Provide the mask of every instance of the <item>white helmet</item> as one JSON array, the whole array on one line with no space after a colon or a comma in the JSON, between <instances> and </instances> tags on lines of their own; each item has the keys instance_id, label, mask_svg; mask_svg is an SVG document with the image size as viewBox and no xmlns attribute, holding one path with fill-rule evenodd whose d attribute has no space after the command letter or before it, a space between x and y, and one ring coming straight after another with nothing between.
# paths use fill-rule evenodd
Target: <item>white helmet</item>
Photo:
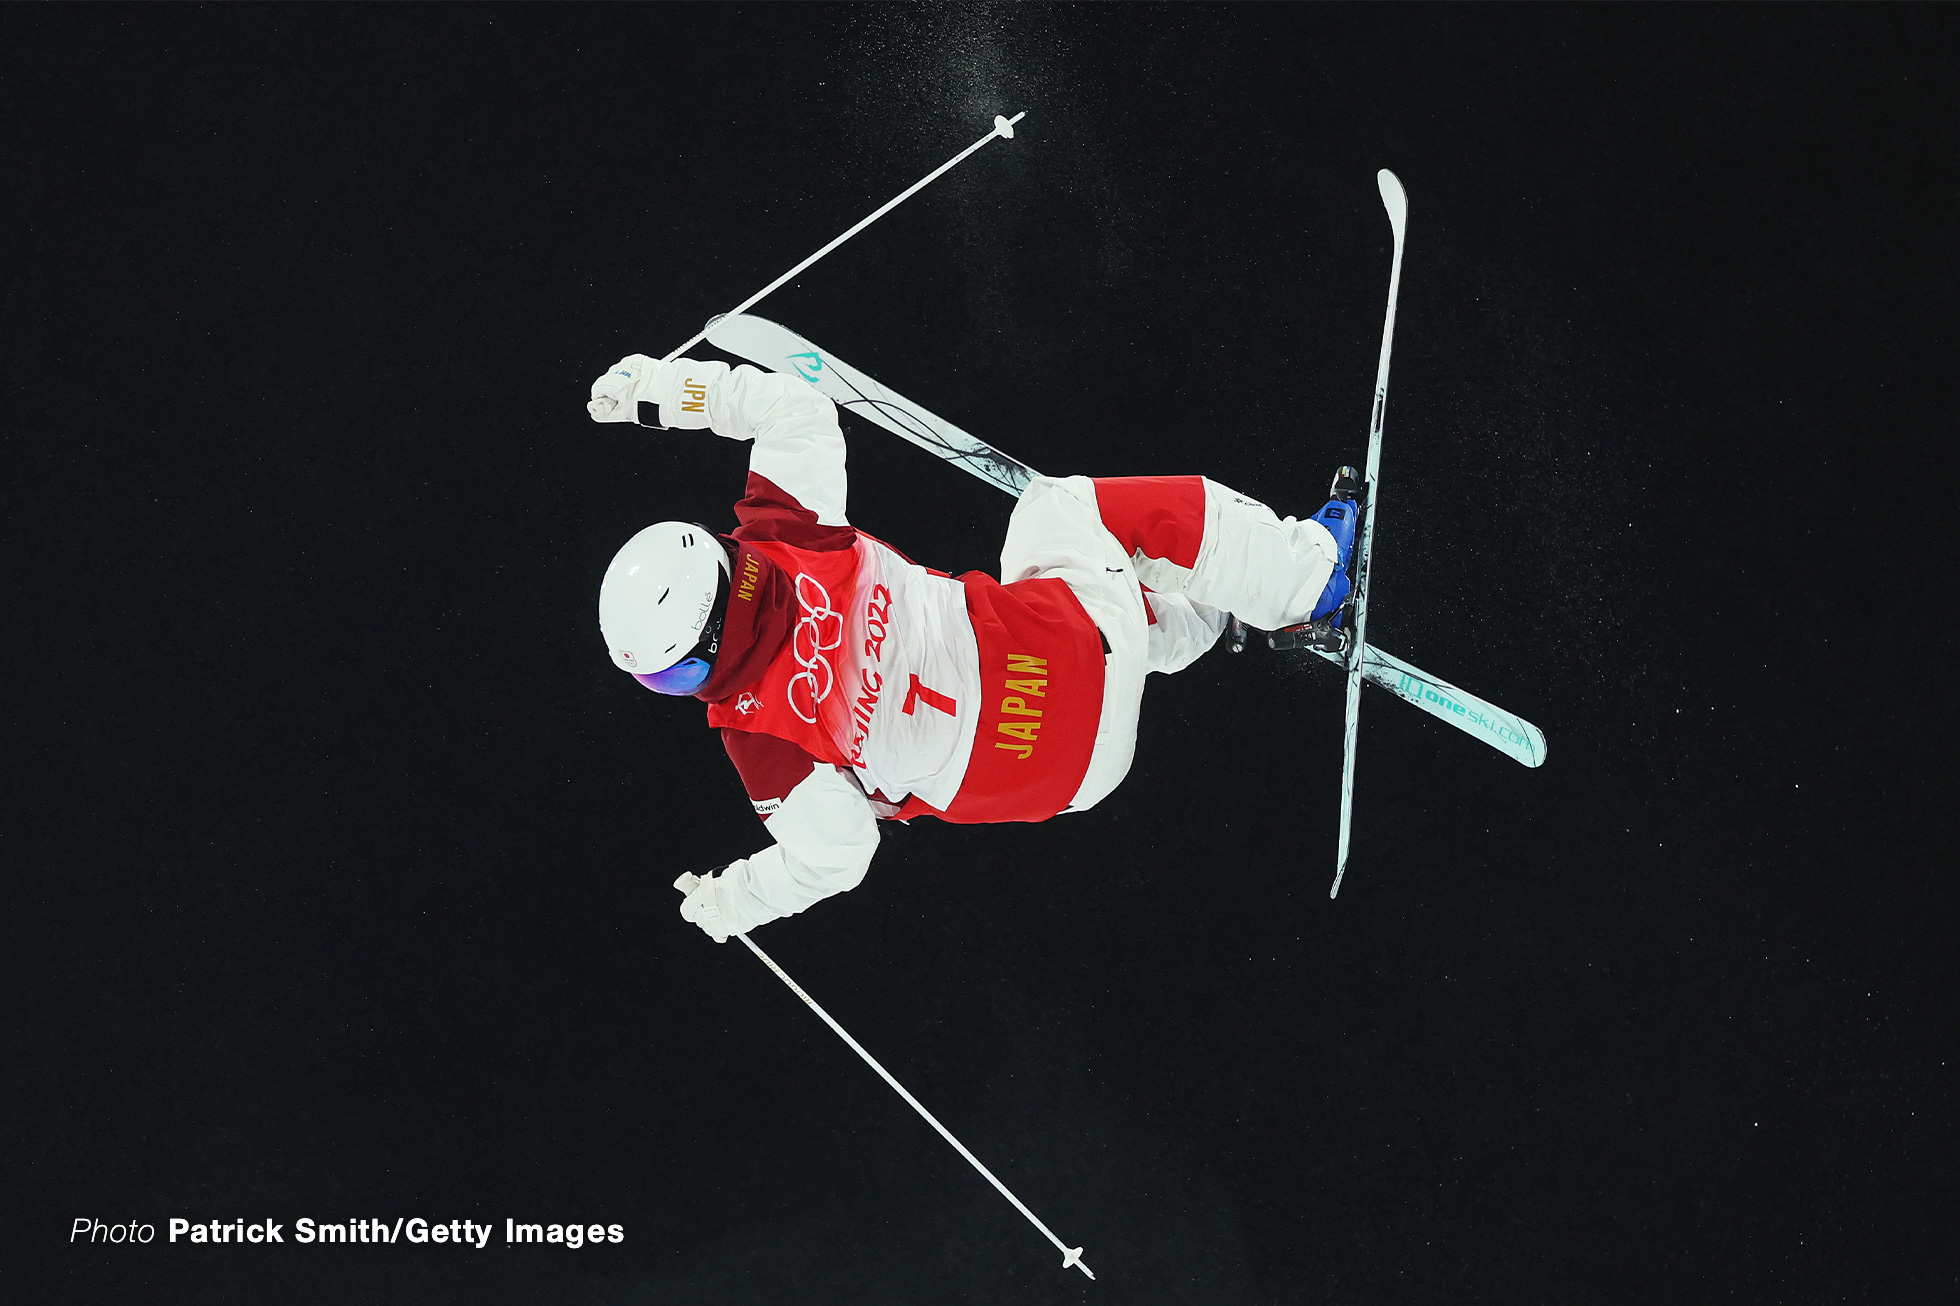
<instances>
[{"instance_id":1,"label":"white helmet","mask_svg":"<svg viewBox=\"0 0 1960 1306\"><path fill-rule=\"evenodd\" d=\"M685 660L703 662L695 686L704 681L711 662L693 656L712 618L724 578L732 574L725 548L710 531L694 523L662 522L640 531L617 552L603 579L599 599L600 624L616 666L644 677L662 672Z\"/></svg>"}]
</instances>

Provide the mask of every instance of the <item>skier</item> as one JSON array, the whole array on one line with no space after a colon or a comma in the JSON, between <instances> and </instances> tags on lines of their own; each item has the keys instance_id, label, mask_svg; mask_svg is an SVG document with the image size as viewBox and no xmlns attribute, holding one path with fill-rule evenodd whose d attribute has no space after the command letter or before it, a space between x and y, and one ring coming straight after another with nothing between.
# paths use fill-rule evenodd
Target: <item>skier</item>
<instances>
[{"instance_id":1,"label":"skier","mask_svg":"<svg viewBox=\"0 0 1960 1306\"><path fill-rule=\"evenodd\" d=\"M661 522L635 534L611 561L600 589L600 624L614 663L651 690L703 700L773 844L690 883L680 913L719 943L861 883L878 842L877 821L929 815L956 822L1034 821L1095 806L1130 768L1145 674L1178 672L1211 648L1235 614L1285 647L1345 648L1341 614L1355 529L1357 476L1343 466L1320 513L1297 521L1201 476L1035 478L1016 503L1002 548L1000 580L977 571L955 577L923 567L847 522L845 444L832 401L798 378L713 362L628 356L591 386L593 420L701 430L755 444L733 535L719 536L695 523Z\"/></svg>"}]
</instances>

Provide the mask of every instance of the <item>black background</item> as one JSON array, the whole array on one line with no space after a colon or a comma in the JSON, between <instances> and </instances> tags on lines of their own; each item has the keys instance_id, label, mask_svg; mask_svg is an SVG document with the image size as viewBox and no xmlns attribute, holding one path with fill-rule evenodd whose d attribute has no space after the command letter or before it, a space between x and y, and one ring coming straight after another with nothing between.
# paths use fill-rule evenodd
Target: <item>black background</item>
<instances>
[{"instance_id":1,"label":"black background","mask_svg":"<svg viewBox=\"0 0 1960 1306\"><path fill-rule=\"evenodd\" d=\"M0 13L6 704L7 1217L2 1291L11 1300L762 1302L1952 1301L1956 1296L1951 725L1956 15L1951 8L692 7L10 8ZM1205 473L1293 513L1317 507L1329 468L1362 456L1390 245L1372 175L1397 170L1412 213L1386 425L1371 636L1544 727L1550 762L1531 772L1379 693L1365 697L1354 866L1331 904L1341 699L1335 674L1256 648L1152 683L1132 777L1098 810L1037 826L893 828L865 885L757 938L1099 1272L1085 1282L749 955L679 921L669 880L755 850L764 837L699 710L643 693L607 663L593 615L598 576L621 541L661 517L730 522L744 451L720 440L590 424L588 382L625 352L661 354L1014 111L1027 119L759 308L1047 473ZM938 568L993 567L1009 500L851 418L852 519ZM490 1248L70 1246L71 1221L421 1216L498 1225ZM622 1223L617 1247L504 1248L503 1219Z\"/></svg>"}]
</instances>

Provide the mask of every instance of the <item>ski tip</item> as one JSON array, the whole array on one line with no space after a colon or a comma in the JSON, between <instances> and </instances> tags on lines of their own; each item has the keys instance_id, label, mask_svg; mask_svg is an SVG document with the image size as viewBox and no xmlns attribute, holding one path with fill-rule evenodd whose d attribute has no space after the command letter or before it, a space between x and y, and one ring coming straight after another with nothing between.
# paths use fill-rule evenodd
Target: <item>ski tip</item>
<instances>
[{"instance_id":1,"label":"ski tip","mask_svg":"<svg viewBox=\"0 0 1960 1306\"><path fill-rule=\"evenodd\" d=\"M777 332L789 339L780 343L796 342L808 351L815 348L794 332L774 321L752 313L720 314L710 319L703 331L703 337L711 343L755 361L757 356L746 351L750 347L758 347L757 338L759 333Z\"/></svg>"},{"instance_id":2,"label":"ski tip","mask_svg":"<svg viewBox=\"0 0 1960 1306\"><path fill-rule=\"evenodd\" d=\"M1387 169L1380 169L1377 174L1378 189L1394 230L1399 240L1405 227L1407 210L1406 196L1400 181L1393 172Z\"/></svg>"},{"instance_id":3,"label":"ski tip","mask_svg":"<svg viewBox=\"0 0 1960 1306\"><path fill-rule=\"evenodd\" d=\"M1543 765L1546 759L1547 747L1543 733L1535 726L1523 722L1525 726L1531 753L1529 758L1518 758L1526 766L1534 769Z\"/></svg>"}]
</instances>

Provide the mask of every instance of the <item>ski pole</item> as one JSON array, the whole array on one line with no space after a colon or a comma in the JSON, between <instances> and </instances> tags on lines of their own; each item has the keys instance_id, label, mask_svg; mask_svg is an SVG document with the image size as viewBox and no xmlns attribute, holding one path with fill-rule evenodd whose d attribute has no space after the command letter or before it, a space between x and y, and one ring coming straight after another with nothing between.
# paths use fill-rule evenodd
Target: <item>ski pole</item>
<instances>
[{"instance_id":1,"label":"ski pole","mask_svg":"<svg viewBox=\"0 0 1960 1306\"><path fill-rule=\"evenodd\" d=\"M1082 1260L1082 1247L1069 1248L1038 1218L868 1052L775 962L744 934L737 934L738 938L875 1071L924 1119L1055 1246L1064 1256L1062 1268L1076 1267L1093 1280L1095 1276Z\"/></svg>"},{"instance_id":2,"label":"ski pole","mask_svg":"<svg viewBox=\"0 0 1960 1306\"><path fill-rule=\"evenodd\" d=\"M738 306L729 316L743 313L915 193L955 166L997 136L1010 139L1014 136L1013 126L1026 116L1024 111L1011 118L996 115L993 130L924 177ZM707 327L667 355L663 362L672 361L707 336Z\"/></svg>"},{"instance_id":3,"label":"ski pole","mask_svg":"<svg viewBox=\"0 0 1960 1306\"><path fill-rule=\"evenodd\" d=\"M1064 1255L1062 1268L1075 1267L1092 1280L1096 1277L1082 1259L1083 1247L1069 1248L1003 1184L860 1044L775 962L744 934L735 934L739 939L929 1124ZM675 887L685 892L692 890L696 877L687 872L678 880Z\"/></svg>"}]
</instances>

